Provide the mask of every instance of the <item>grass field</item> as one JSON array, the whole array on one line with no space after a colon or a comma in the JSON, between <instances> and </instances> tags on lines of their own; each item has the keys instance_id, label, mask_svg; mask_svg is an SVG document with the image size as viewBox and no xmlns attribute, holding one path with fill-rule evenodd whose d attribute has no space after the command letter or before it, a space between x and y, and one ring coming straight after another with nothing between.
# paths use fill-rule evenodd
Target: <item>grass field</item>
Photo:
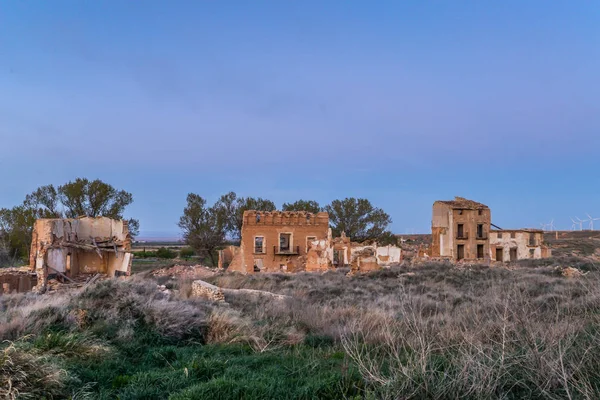
<instances>
[{"instance_id":1,"label":"grass field","mask_svg":"<svg viewBox=\"0 0 600 400\"><path fill-rule=\"evenodd\" d=\"M169 279L170 295L157 290L159 282L145 271L153 268L138 267L139 273L127 280L105 280L82 291L48 295L21 294L0 297L0 339L4 340L0 362L0 396L9 398L138 399L349 399L445 398L490 399L551 398L600 399L600 273L596 261L596 238L558 237L552 244L558 250L555 259L522 262L509 268L474 266L459 269L448 264L432 263L416 267L403 265L365 275L348 277L344 269L323 274L263 275L216 274L207 279L218 286L264 290L291 296L284 301L230 294L226 305L190 298L190 280ZM556 266L580 268L586 274L575 278L563 277Z\"/></svg>"}]
</instances>

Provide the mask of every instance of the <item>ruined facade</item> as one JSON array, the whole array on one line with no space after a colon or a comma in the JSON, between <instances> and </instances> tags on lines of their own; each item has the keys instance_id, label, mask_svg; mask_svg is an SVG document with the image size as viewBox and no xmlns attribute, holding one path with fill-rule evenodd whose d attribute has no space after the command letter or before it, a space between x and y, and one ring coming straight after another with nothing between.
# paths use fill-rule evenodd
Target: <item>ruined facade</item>
<instances>
[{"instance_id":1,"label":"ruined facade","mask_svg":"<svg viewBox=\"0 0 600 400\"><path fill-rule=\"evenodd\" d=\"M240 249L227 248L219 252L219 265L225 265L230 254L234 254L228 270L246 273L271 272L323 272L331 269L350 266L354 272L367 272L401 261L401 249L395 246L386 246L378 247L376 243L366 245L354 243L342 233L341 237L332 238L328 214L324 212L313 214L305 212L269 212L245 211Z\"/></svg>"},{"instance_id":2,"label":"ruined facade","mask_svg":"<svg viewBox=\"0 0 600 400\"><path fill-rule=\"evenodd\" d=\"M456 197L453 201L437 201L433 204L431 257L449 259L453 261L489 259L490 250L489 243L489 235L491 224L491 212L488 206L477 202L460 197Z\"/></svg>"},{"instance_id":3,"label":"ruined facade","mask_svg":"<svg viewBox=\"0 0 600 400\"><path fill-rule=\"evenodd\" d=\"M463 261L502 261L506 262L524 259L537 259L551 256L551 251L543 242L543 231L534 229L506 230L491 230L491 211L486 205L457 196L453 201L436 201L433 206L432 229L432 245L427 255L436 258L446 259L456 262Z\"/></svg>"},{"instance_id":4,"label":"ruined facade","mask_svg":"<svg viewBox=\"0 0 600 400\"><path fill-rule=\"evenodd\" d=\"M245 273L286 271L293 272L304 269L308 252L312 242L328 240L329 218L327 213L321 212L316 214L305 212L284 212L280 211L266 212L250 210L244 212L240 249L234 256L229 266L229 270Z\"/></svg>"},{"instance_id":5,"label":"ruined facade","mask_svg":"<svg viewBox=\"0 0 600 400\"><path fill-rule=\"evenodd\" d=\"M30 258L30 269L37 274L38 288L45 288L50 277L58 277L56 279L75 282L75 278L101 274L111 277L130 274L132 261L131 246L131 239L126 221L112 219L105 217L83 217L74 219L40 219L36 221L33 231Z\"/></svg>"},{"instance_id":6,"label":"ruined facade","mask_svg":"<svg viewBox=\"0 0 600 400\"><path fill-rule=\"evenodd\" d=\"M492 261L503 262L509 262L524 259L537 259L551 257L551 249L543 244L543 231L534 229L522 229L520 230L490 230L490 255Z\"/></svg>"}]
</instances>

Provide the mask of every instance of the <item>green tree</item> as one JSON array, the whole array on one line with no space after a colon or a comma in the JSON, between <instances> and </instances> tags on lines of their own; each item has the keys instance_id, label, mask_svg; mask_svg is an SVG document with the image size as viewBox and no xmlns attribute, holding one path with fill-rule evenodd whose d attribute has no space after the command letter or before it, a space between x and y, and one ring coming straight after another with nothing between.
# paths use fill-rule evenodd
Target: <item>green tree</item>
<instances>
[{"instance_id":1,"label":"green tree","mask_svg":"<svg viewBox=\"0 0 600 400\"><path fill-rule=\"evenodd\" d=\"M24 204L10 209L0 209L0 235L6 252L10 255L12 259L25 259L29 257L32 235L33 226L36 220L41 217L38 213L38 209L26 207Z\"/></svg>"},{"instance_id":2,"label":"green tree","mask_svg":"<svg viewBox=\"0 0 600 400\"><path fill-rule=\"evenodd\" d=\"M112 186L98 179L91 181L85 178L77 178L76 180L58 187L58 196L65 209L64 213L67 218L75 218L81 216L87 216L92 217L103 216L116 219L123 219L123 213L126 207L133 202L133 195L123 190L117 190Z\"/></svg>"},{"instance_id":3,"label":"green tree","mask_svg":"<svg viewBox=\"0 0 600 400\"><path fill-rule=\"evenodd\" d=\"M362 242L368 240L376 240L386 233L388 225L392 222L390 216L382 210L373 206L367 199L347 198L343 200L335 200L323 209L329 213L329 218L332 231L335 236L339 236L343 231L353 241Z\"/></svg>"},{"instance_id":4,"label":"green tree","mask_svg":"<svg viewBox=\"0 0 600 400\"><path fill-rule=\"evenodd\" d=\"M225 242L226 226L227 222L222 211L215 207L207 207L207 203L205 199L196 194L190 193L187 197L187 204L180 219L178 226L182 229L185 242L196 251L199 255L210 258L213 266L217 265L216 249Z\"/></svg>"},{"instance_id":5,"label":"green tree","mask_svg":"<svg viewBox=\"0 0 600 400\"><path fill-rule=\"evenodd\" d=\"M232 238L239 239L241 238L241 230L243 223L243 213L248 210L267 211L272 211L276 210L275 204L271 201L263 198L239 197L233 192L229 192L221 197L214 206L217 213L219 213L225 224L225 230Z\"/></svg>"},{"instance_id":6,"label":"green tree","mask_svg":"<svg viewBox=\"0 0 600 400\"><path fill-rule=\"evenodd\" d=\"M86 216L94 217L103 216L116 219L122 219L125 208L134 201L131 194L123 190L118 190L110 185L99 180L90 181L84 178L77 178L76 180L56 188L52 185L43 186L26 196L22 204L11 209L0 209L0 231L3 246L8 247L11 254L17 254L19 258L24 258L29 254L33 227L36 219L43 218L54 218ZM139 232L139 221L131 218L128 222L131 236L135 237Z\"/></svg>"},{"instance_id":7,"label":"green tree","mask_svg":"<svg viewBox=\"0 0 600 400\"><path fill-rule=\"evenodd\" d=\"M293 203L284 203L282 207L282 211L304 211L312 213L317 213L321 211L321 208L318 202L313 200L299 200Z\"/></svg>"}]
</instances>

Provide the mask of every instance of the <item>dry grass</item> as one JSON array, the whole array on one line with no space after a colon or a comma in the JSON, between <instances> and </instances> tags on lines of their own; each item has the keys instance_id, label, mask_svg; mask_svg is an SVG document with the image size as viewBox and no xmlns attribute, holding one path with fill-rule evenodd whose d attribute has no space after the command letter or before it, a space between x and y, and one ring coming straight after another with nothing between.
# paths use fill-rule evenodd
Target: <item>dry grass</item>
<instances>
[{"instance_id":1,"label":"dry grass","mask_svg":"<svg viewBox=\"0 0 600 400\"><path fill-rule=\"evenodd\" d=\"M269 326L273 337L294 327L300 336L328 338L331 343L340 343L358 367L374 396L380 398L589 398L600 398L600 361L596 357L600 344L600 273L592 271L584 277L568 279L557 275L553 266L512 270L476 266L466 269L454 269L446 265L430 264L416 269L405 266L348 279L343 273L245 276L232 274L215 277L212 282L223 287L259 289L294 296L293 300L280 302L231 297L227 299L245 317ZM257 332L255 336L268 336L267 332Z\"/></svg>"},{"instance_id":2,"label":"dry grass","mask_svg":"<svg viewBox=\"0 0 600 400\"><path fill-rule=\"evenodd\" d=\"M41 364L40 375L23 375L36 360L36 353L72 359L84 357L110 358L111 345L144 339L172 343L241 344L251 346L257 354L304 347L343 353L360 372L364 397L389 399L406 398L501 398L600 399L600 359L596 358L600 344L600 273L594 269L584 276L568 279L555 272L556 259L545 266L529 266L512 270L479 266L458 269L445 264L427 264L419 267L401 266L360 276L346 277L347 270L318 274L220 275L207 279L218 286L262 290L288 295L291 299L277 300L239 294L226 296L227 306L189 298L189 281L174 280L167 283L173 290L171 296L160 293L152 279L138 277L127 281L103 281L81 292L52 296L17 295L0 297L0 338L13 340L34 333L35 339L21 339L33 352L27 355L14 346L5 346L5 368L12 368L24 383L46 379L60 386L63 378Z\"/></svg>"}]
</instances>

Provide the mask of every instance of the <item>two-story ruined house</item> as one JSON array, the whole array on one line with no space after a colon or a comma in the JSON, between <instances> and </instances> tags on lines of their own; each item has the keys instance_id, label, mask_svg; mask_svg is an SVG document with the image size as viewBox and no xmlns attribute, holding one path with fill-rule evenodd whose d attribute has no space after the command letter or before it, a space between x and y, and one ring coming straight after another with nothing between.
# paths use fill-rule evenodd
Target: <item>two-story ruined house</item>
<instances>
[{"instance_id":1,"label":"two-story ruined house","mask_svg":"<svg viewBox=\"0 0 600 400\"><path fill-rule=\"evenodd\" d=\"M435 258L443 258L455 261L468 260L489 259L490 250L489 245L489 236L491 221L491 212L489 206L457 196L454 200L446 201L436 201L433 206L432 227L432 241L431 256Z\"/></svg>"},{"instance_id":2,"label":"two-story ruined house","mask_svg":"<svg viewBox=\"0 0 600 400\"><path fill-rule=\"evenodd\" d=\"M313 241L324 241L328 239L329 219L327 212L321 212L316 214L305 212L289 212L281 211L265 212L252 210L244 212L240 247L229 266L229 270L245 273L268 272L277 272L282 271L293 272L304 269L308 252Z\"/></svg>"}]
</instances>

